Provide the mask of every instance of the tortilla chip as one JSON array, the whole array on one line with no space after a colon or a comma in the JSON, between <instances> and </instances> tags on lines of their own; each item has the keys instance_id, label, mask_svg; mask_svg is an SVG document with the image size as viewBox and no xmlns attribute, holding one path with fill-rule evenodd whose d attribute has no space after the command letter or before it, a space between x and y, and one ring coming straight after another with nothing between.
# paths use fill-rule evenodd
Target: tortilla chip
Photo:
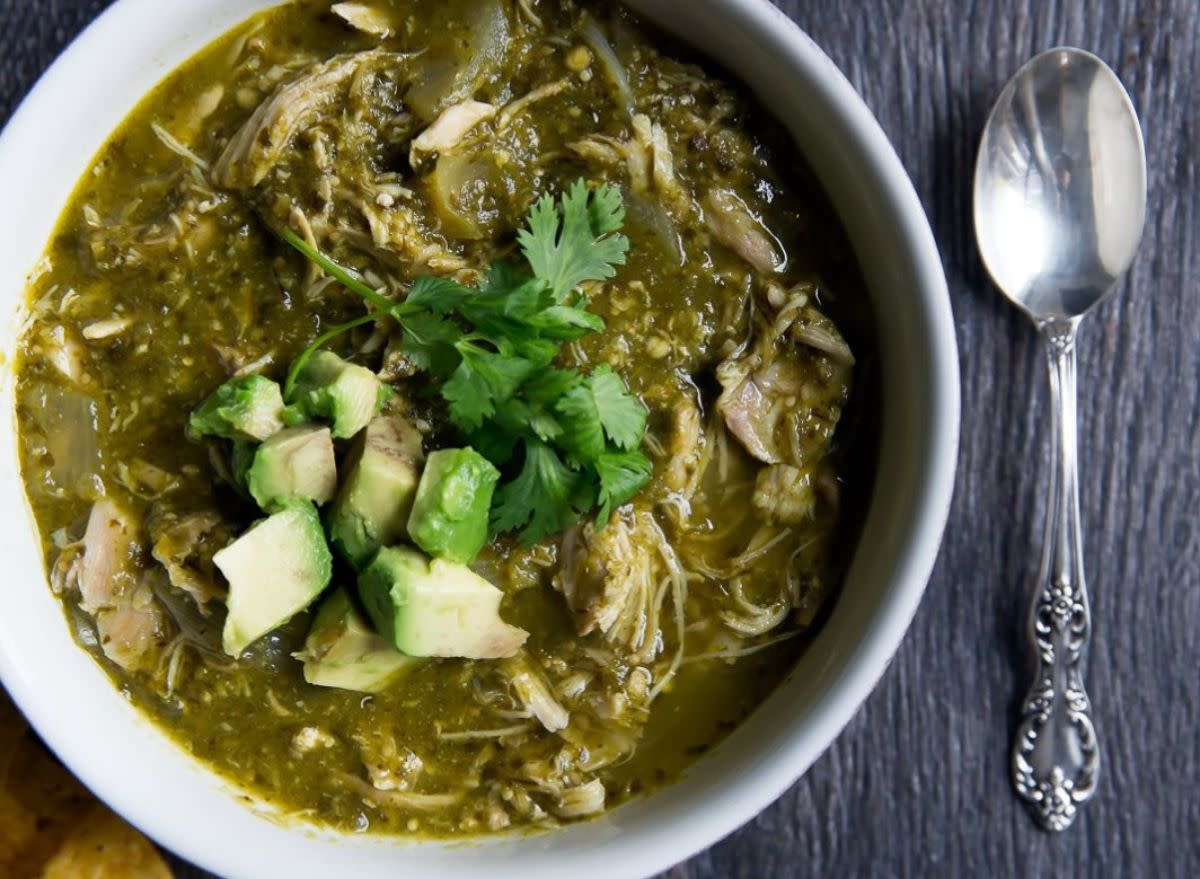
<instances>
[{"instance_id":1,"label":"tortilla chip","mask_svg":"<svg viewBox=\"0 0 1200 879\"><path fill-rule=\"evenodd\" d=\"M156 850L147 840L101 805L56 759L29 728L21 715L0 687L0 877L41 877L45 879L170 879L171 872Z\"/></svg>"},{"instance_id":2,"label":"tortilla chip","mask_svg":"<svg viewBox=\"0 0 1200 879\"><path fill-rule=\"evenodd\" d=\"M0 758L0 876L34 876L45 861L54 853L73 826L94 801L93 797L65 770L32 733L9 700L0 691L0 727L20 730L20 736L4 734Z\"/></svg>"},{"instance_id":3,"label":"tortilla chip","mask_svg":"<svg viewBox=\"0 0 1200 879\"><path fill-rule=\"evenodd\" d=\"M66 839L57 853L47 863L37 879L172 879L172 873L156 848L140 833L102 805L97 802Z\"/></svg>"}]
</instances>

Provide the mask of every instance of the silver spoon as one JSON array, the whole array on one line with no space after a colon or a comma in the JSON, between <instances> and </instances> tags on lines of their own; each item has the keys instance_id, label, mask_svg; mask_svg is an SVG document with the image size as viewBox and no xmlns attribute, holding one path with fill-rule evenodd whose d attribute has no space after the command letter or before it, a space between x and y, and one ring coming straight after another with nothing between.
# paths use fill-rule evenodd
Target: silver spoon
<instances>
[{"instance_id":1,"label":"silver spoon","mask_svg":"<svg viewBox=\"0 0 1200 879\"><path fill-rule=\"evenodd\" d=\"M974 180L974 225L983 260L996 285L1034 321L1045 344L1050 374L1052 463L1043 551L1028 632L1037 660L1035 680L1024 702L1011 758L1014 786L1045 829L1059 831L1071 825L1079 806L1094 794L1099 770L1099 749L1082 677L1092 629L1082 561L1076 450L1076 330L1084 314L1107 296L1130 265L1142 234L1146 196L1146 170L1142 134L1131 101L1115 74L1097 57L1074 48L1058 48L1042 53L1022 67L1001 93L984 130Z\"/></svg>"}]
</instances>

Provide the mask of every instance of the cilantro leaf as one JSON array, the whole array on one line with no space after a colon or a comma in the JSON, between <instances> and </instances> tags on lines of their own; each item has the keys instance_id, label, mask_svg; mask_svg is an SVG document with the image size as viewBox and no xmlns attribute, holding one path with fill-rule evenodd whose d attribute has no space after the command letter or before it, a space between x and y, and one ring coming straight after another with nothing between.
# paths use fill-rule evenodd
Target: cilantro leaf
<instances>
[{"instance_id":1,"label":"cilantro leaf","mask_svg":"<svg viewBox=\"0 0 1200 879\"><path fill-rule=\"evenodd\" d=\"M449 278L429 276L423 276L416 279L403 304L403 309L424 309L438 315L448 315L463 303L478 295L477 291L460 284Z\"/></svg>"},{"instance_id":2,"label":"cilantro leaf","mask_svg":"<svg viewBox=\"0 0 1200 879\"><path fill-rule=\"evenodd\" d=\"M479 288L480 292L487 294L502 294L514 289L530 278L530 274L516 263L508 260L496 260L492 264Z\"/></svg>"},{"instance_id":3,"label":"cilantro leaf","mask_svg":"<svg viewBox=\"0 0 1200 879\"><path fill-rule=\"evenodd\" d=\"M573 341L591 332L601 332L605 326L603 319L581 307L564 305L557 305L545 309L528 322L546 336L563 341Z\"/></svg>"},{"instance_id":4,"label":"cilantro leaf","mask_svg":"<svg viewBox=\"0 0 1200 879\"><path fill-rule=\"evenodd\" d=\"M610 279L615 273L615 266L624 264L629 245L628 239L618 232L625 216L619 188L605 185L591 193L582 179L575 182L558 205L550 194L542 195L530 211L527 228L518 231L517 235L521 248L535 275L547 283L557 302L562 303L584 281Z\"/></svg>"},{"instance_id":5,"label":"cilantro leaf","mask_svg":"<svg viewBox=\"0 0 1200 879\"><path fill-rule=\"evenodd\" d=\"M575 507L580 477L578 473L569 469L551 447L537 439L526 440L523 466L516 478L500 487L496 494L491 523L494 531L501 532L522 528L520 536L523 543L532 544L546 536L563 530L578 520L579 514Z\"/></svg>"},{"instance_id":6,"label":"cilantro leaf","mask_svg":"<svg viewBox=\"0 0 1200 879\"><path fill-rule=\"evenodd\" d=\"M544 407L525 399L511 398L497 405L491 424L497 428L497 432L519 437L532 433L540 439L549 442L559 437L563 432L563 428L556 416Z\"/></svg>"},{"instance_id":7,"label":"cilantro leaf","mask_svg":"<svg viewBox=\"0 0 1200 879\"><path fill-rule=\"evenodd\" d=\"M502 467L510 461L515 453L520 440L519 435L495 429L489 423L488 427L467 435L468 444L497 467Z\"/></svg>"},{"instance_id":8,"label":"cilantro leaf","mask_svg":"<svg viewBox=\"0 0 1200 879\"><path fill-rule=\"evenodd\" d=\"M585 380L576 387L560 397L555 406L555 411L561 416L564 432L558 444L578 463L583 464L592 462L604 452L605 446L603 427L596 401L589 382Z\"/></svg>"},{"instance_id":9,"label":"cilantro leaf","mask_svg":"<svg viewBox=\"0 0 1200 879\"><path fill-rule=\"evenodd\" d=\"M448 401L451 420L463 431L472 432L480 428L484 420L495 412L497 403L509 399L534 368L534 364L523 358L486 350L468 339L458 341L455 347L461 357L459 364L442 388L442 396Z\"/></svg>"},{"instance_id":10,"label":"cilantro leaf","mask_svg":"<svg viewBox=\"0 0 1200 879\"><path fill-rule=\"evenodd\" d=\"M446 319L427 312L418 312L405 317L403 324L402 349L416 367L443 379L453 372L459 360L454 344L463 337L461 329Z\"/></svg>"},{"instance_id":11,"label":"cilantro leaf","mask_svg":"<svg viewBox=\"0 0 1200 879\"><path fill-rule=\"evenodd\" d=\"M645 430L647 415L644 405L628 391L622 379L608 365L603 365L574 387L564 392L554 407L561 417L564 431L557 443L578 463L584 465L594 462L606 451L605 437L621 449L629 451L636 449L640 443Z\"/></svg>"},{"instance_id":12,"label":"cilantro leaf","mask_svg":"<svg viewBox=\"0 0 1200 879\"><path fill-rule=\"evenodd\" d=\"M623 380L608 366L604 365L596 369L588 379L588 384L594 398L605 433L616 445L626 450L636 449L640 444L646 428L647 414L645 407L627 388Z\"/></svg>"},{"instance_id":13,"label":"cilantro leaf","mask_svg":"<svg viewBox=\"0 0 1200 879\"><path fill-rule=\"evenodd\" d=\"M538 372L529 379L522 389L526 400L548 407L581 383L583 379L578 371L549 368Z\"/></svg>"},{"instance_id":14,"label":"cilantro leaf","mask_svg":"<svg viewBox=\"0 0 1200 879\"><path fill-rule=\"evenodd\" d=\"M598 522L602 525L607 523L613 511L631 499L650 480L652 465L648 458L640 452L608 452L599 456L595 463L595 468L599 478L599 498L601 507L597 517Z\"/></svg>"}]
</instances>

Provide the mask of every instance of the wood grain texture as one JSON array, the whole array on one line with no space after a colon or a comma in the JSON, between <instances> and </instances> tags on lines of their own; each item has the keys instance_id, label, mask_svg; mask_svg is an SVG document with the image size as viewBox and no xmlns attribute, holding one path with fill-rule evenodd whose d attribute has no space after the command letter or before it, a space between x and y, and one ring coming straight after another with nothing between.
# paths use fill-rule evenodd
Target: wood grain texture
<instances>
[{"instance_id":1,"label":"wood grain texture","mask_svg":"<svg viewBox=\"0 0 1200 879\"><path fill-rule=\"evenodd\" d=\"M874 694L825 756L783 798L733 836L665 875L672 878L830 876L964 877L983 876L1193 877L1200 874L1200 363L1200 7L1194 0L871 0L861 3L783 0L780 4L831 56L874 110L914 179L942 250L956 317L963 379L963 429L957 489L943 552L912 630ZM1103 751L1101 787L1072 830L1054 838L1036 831L1011 793L1006 772L1009 741L1027 674L1021 631L1043 514L1046 380L1034 333L990 286L974 249L970 223L970 183L977 142L989 105L1009 75L1034 53L1057 44L1079 44L1106 59L1124 80L1143 119L1150 172L1150 208L1143 246L1128 282L1084 325L1079 368L1085 557L1092 585L1096 644L1088 675ZM100 0L0 0L0 121L58 51L105 3ZM204 876L181 865L182 877Z\"/></svg>"}]
</instances>

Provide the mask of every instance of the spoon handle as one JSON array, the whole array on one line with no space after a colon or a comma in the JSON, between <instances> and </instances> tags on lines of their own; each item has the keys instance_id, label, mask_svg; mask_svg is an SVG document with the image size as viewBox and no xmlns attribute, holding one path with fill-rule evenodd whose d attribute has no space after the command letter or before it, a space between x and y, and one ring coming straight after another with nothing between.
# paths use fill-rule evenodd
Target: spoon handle
<instances>
[{"instance_id":1,"label":"spoon handle","mask_svg":"<svg viewBox=\"0 0 1200 879\"><path fill-rule=\"evenodd\" d=\"M1029 805L1044 830L1059 831L1071 825L1079 806L1094 794L1099 768L1099 752L1083 675L1090 639L1091 621L1082 560L1076 444L1076 380L1075 345L1077 319L1044 321L1040 327L1048 358L1051 395L1052 465L1042 558L1037 587L1028 622L1028 636L1037 656L1034 682L1024 702L1012 754L1012 773L1016 791Z\"/></svg>"}]
</instances>

